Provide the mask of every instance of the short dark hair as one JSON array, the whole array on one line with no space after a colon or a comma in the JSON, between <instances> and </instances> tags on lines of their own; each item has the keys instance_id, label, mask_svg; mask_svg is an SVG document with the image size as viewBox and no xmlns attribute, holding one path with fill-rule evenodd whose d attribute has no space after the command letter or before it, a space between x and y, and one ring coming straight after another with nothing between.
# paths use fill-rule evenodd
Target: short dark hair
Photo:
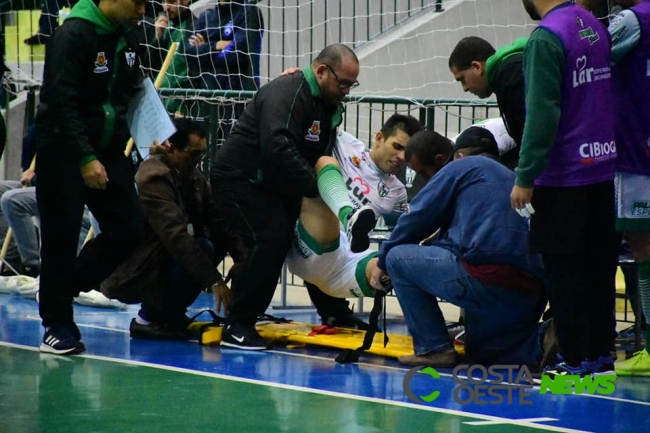
<instances>
[{"instance_id":1,"label":"short dark hair","mask_svg":"<svg viewBox=\"0 0 650 433\"><path fill-rule=\"evenodd\" d=\"M349 57L358 64L359 62L358 58L352 49L345 45L336 43L328 46L319 53L317 57L313 60L312 65L316 66L320 64L326 64L333 68L340 66L341 62L344 57Z\"/></svg>"},{"instance_id":2,"label":"short dark hair","mask_svg":"<svg viewBox=\"0 0 650 433\"><path fill-rule=\"evenodd\" d=\"M189 144L189 136L193 134L198 136L201 139L206 137L206 132L201 123L187 117L181 117L177 118L173 118L172 120L177 131L169 138L169 142L171 143L172 147L180 150L186 148Z\"/></svg>"},{"instance_id":3,"label":"short dark hair","mask_svg":"<svg viewBox=\"0 0 650 433\"><path fill-rule=\"evenodd\" d=\"M452 52L449 58L449 68L455 67L460 70L467 70L473 61L484 62L496 52L493 46L485 40L479 37L473 36L469 36L460 40Z\"/></svg>"},{"instance_id":4,"label":"short dark hair","mask_svg":"<svg viewBox=\"0 0 650 433\"><path fill-rule=\"evenodd\" d=\"M420 164L427 166L436 166L435 157L440 154L447 160L452 153L453 148L453 144L451 140L432 130L426 130L415 133L411 138L405 150L405 160L408 162L415 156Z\"/></svg>"},{"instance_id":5,"label":"short dark hair","mask_svg":"<svg viewBox=\"0 0 650 433\"><path fill-rule=\"evenodd\" d=\"M414 117L410 115L397 114L393 114L384 124L381 129L382 135L386 138L393 136L399 130L403 131L411 137L418 132L424 130L424 128L420 122Z\"/></svg>"}]
</instances>

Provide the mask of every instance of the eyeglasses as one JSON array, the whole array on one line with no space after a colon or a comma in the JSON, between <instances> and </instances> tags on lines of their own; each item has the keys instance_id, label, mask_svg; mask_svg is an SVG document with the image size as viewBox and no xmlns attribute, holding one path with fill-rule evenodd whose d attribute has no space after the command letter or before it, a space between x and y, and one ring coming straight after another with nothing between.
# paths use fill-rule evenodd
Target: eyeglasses
<instances>
[{"instance_id":1,"label":"eyeglasses","mask_svg":"<svg viewBox=\"0 0 650 433\"><path fill-rule=\"evenodd\" d=\"M189 153L191 157L196 158L201 158L201 159L206 155L207 151L207 149L194 149L190 150L186 149L182 149L186 152Z\"/></svg>"},{"instance_id":2,"label":"eyeglasses","mask_svg":"<svg viewBox=\"0 0 650 433\"><path fill-rule=\"evenodd\" d=\"M341 89L352 89L357 87L361 84L357 81L351 82L347 80L343 80L339 78L339 77L334 70L330 65L325 64L327 67L332 73L338 82L340 84L337 86Z\"/></svg>"}]
</instances>

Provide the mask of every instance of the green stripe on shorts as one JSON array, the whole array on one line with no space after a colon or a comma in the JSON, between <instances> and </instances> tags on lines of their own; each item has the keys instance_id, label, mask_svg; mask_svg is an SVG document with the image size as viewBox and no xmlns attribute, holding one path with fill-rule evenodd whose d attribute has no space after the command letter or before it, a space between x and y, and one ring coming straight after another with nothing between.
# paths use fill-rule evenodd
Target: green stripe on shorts
<instances>
[{"instance_id":1,"label":"green stripe on shorts","mask_svg":"<svg viewBox=\"0 0 650 433\"><path fill-rule=\"evenodd\" d=\"M340 239L337 239L331 243L325 244L320 243L313 238L304 227L299 220L297 225L299 237L312 251L318 255L321 255L328 252L336 251L339 247L340 243Z\"/></svg>"},{"instance_id":2,"label":"green stripe on shorts","mask_svg":"<svg viewBox=\"0 0 650 433\"><path fill-rule=\"evenodd\" d=\"M374 289L370 285L366 277L366 267L369 261L377 256L378 252L372 252L357 263L355 274L355 278L359 287L364 295L368 297L374 297Z\"/></svg>"}]
</instances>

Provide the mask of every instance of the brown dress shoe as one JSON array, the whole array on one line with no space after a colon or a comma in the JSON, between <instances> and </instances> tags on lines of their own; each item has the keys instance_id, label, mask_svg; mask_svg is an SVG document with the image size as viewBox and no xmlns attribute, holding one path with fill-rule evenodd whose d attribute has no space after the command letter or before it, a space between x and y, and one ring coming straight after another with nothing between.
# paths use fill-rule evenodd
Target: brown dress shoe
<instances>
[{"instance_id":1,"label":"brown dress shoe","mask_svg":"<svg viewBox=\"0 0 650 433\"><path fill-rule=\"evenodd\" d=\"M398 358L399 362L405 365L414 366L426 366L443 368L448 367L455 367L458 363L458 355L454 349L452 349L447 351L438 353L431 352L423 355L405 355Z\"/></svg>"}]
</instances>

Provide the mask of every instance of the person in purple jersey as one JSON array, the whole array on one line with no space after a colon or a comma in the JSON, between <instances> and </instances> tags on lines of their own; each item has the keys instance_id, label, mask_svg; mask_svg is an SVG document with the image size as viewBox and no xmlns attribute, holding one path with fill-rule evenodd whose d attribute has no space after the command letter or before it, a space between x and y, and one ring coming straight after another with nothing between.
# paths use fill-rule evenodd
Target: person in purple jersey
<instances>
[{"instance_id":1,"label":"person in purple jersey","mask_svg":"<svg viewBox=\"0 0 650 433\"><path fill-rule=\"evenodd\" d=\"M558 340L560 348L556 365L547 366L544 373L549 375L570 374L584 375L613 373L613 361L609 351L614 333L614 297L619 238L615 229L614 198L614 173L616 161L616 147L612 101L609 34L604 26L590 13L578 5L559 0L523 0L523 5L533 20L542 20L531 35L524 51L524 74L526 86L526 119L515 183L511 193L511 206L521 215L530 217L530 247L532 252L541 253L548 276Z\"/></svg>"},{"instance_id":2,"label":"person in purple jersey","mask_svg":"<svg viewBox=\"0 0 650 433\"><path fill-rule=\"evenodd\" d=\"M612 40L611 60L613 64L614 101L615 107L611 112L616 113L615 132L617 147L620 152L617 161L615 183L617 202L617 230L624 232L629 241L633 256L638 267L638 276L640 296L643 312L646 318L650 317L650 187L650 125L647 121L647 114L650 109L650 77L648 73L648 60L650 56L650 0L619 0L615 2L625 9L611 19L609 29ZM615 363L616 374L630 376L650 376L650 326L646 325L646 347L628 360Z\"/></svg>"}]
</instances>

